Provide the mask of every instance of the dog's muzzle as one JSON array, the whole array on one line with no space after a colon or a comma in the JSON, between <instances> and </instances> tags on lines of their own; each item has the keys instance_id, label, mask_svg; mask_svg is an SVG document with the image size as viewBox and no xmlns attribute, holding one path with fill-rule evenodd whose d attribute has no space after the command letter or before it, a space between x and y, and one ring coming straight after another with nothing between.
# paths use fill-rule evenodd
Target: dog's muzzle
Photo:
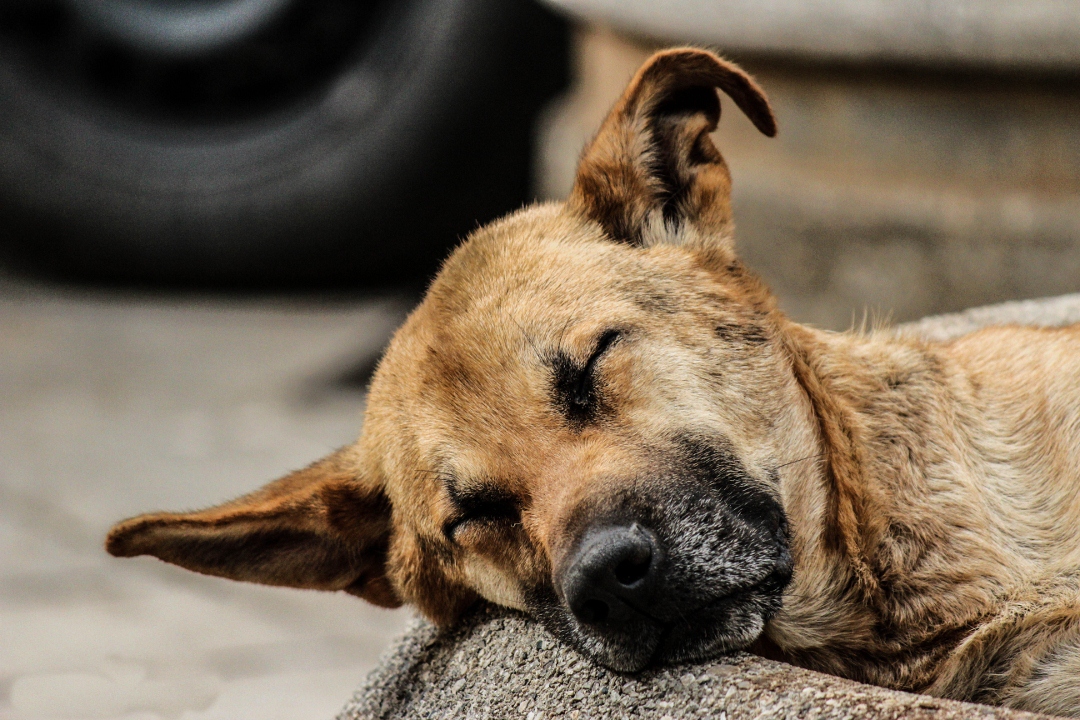
<instances>
[{"instance_id":1,"label":"dog's muzzle","mask_svg":"<svg viewBox=\"0 0 1080 720\"><path fill-rule=\"evenodd\" d=\"M743 541L721 531L672 533L670 528L652 527L637 519L609 520L585 527L553 575L553 595L536 594L530 608L555 634L608 667L622 671L637 671L650 664L698 659L750 645L779 608L782 593L792 574L791 556L781 538L785 531L745 526L733 535L750 536Z\"/></svg>"}]
</instances>

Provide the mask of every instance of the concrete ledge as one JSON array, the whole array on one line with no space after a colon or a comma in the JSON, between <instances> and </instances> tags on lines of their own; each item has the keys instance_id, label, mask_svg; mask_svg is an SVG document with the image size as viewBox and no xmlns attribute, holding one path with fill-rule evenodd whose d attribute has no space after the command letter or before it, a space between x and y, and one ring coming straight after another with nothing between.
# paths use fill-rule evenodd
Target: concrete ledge
<instances>
[{"instance_id":1,"label":"concrete ledge","mask_svg":"<svg viewBox=\"0 0 1080 720\"><path fill-rule=\"evenodd\" d=\"M768 93L781 128L777 138L766 138L726 99L715 141L731 168L739 255L765 280L794 319L830 329L848 328L866 309L899 322L1017 298L1080 292L1080 142L1080 83L1016 74L895 72L856 63L846 67L801 62L779 55L740 58ZM581 149L589 141L632 75L657 46L601 27L589 26L580 29L575 46L576 81L567 96L549 110L540 133L536 186L545 198L564 199L572 186ZM721 51L735 50L737 45L720 44ZM805 4L817 9L831 2ZM837 21L828 28L848 28Z\"/></svg>"},{"instance_id":2,"label":"concrete ledge","mask_svg":"<svg viewBox=\"0 0 1080 720\"><path fill-rule=\"evenodd\" d=\"M1022 67L1045 70L1075 70L1080 63L1080 4L1066 0L952 0L948 2L922 2L918 0L776 0L765 5L754 0L545 0L552 5L589 22L606 24L628 33L664 40L718 45L732 52L811 57L852 62L878 61Z\"/></svg>"},{"instance_id":3,"label":"concrete ledge","mask_svg":"<svg viewBox=\"0 0 1080 720\"><path fill-rule=\"evenodd\" d=\"M582 720L589 718L653 718L664 720L707 717L722 720L740 720L744 718L889 719L910 718L920 720L1035 718L1040 716L1005 709L938 699L869 686L741 653L704 663L665 668L634 675L621 675L596 666L550 636L540 625L514 612L484 606L471 614L461 625L442 635L424 620L414 624L340 715L337 720L471 719Z\"/></svg>"},{"instance_id":4,"label":"concrete ledge","mask_svg":"<svg viewBox=\"0 0 1080 720\"><path fill-rule=\"evenodd\" d=\"M935 316L898 326L899 332L910 333L937 341L952 339L986 326L1010 324L1049 327L1064 326L1080 322L1080 294L1069 294L1056 297L1030 300L1021 300L970 309L960 312Z\"/></svg>"}]
</instances>

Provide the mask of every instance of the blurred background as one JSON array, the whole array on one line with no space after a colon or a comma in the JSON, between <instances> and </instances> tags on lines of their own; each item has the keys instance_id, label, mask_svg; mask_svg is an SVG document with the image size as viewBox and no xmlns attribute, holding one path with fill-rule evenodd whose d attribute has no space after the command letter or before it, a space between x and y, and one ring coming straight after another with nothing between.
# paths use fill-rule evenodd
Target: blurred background
<instances>
[{"instance_id":1,"label":"blurred background","mask_svg":"<svg viewBox=\"0 0 1080 720\"><path fill-rule=\"evenodd\" d=\"M779 119L780 137L765 139L727 102L717 140L733 172L738 244L795 319L842 330L868 313L898 321L998 301L1080 291L1080 4L1070 0L817 0L148 0L0 0L0 718L292 718L331 718L410 614L376 610L351 597L243 585L197 576L146 558L119 562L104 555L100 543L111 522L143 510L197 508L240 494L356 438L367 380L382 348L450 248L476 226L536 199L562 198L571 185L579 152L640 62L659 46L687 43L711 46L751 70L769 94Z\"/></svg>"}]
</instances>

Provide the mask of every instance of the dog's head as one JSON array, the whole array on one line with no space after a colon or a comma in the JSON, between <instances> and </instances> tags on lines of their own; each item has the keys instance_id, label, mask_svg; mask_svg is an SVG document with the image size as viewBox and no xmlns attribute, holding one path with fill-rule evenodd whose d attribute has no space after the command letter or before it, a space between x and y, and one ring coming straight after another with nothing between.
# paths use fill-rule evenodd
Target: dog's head
<instances>
[{"instance_id":1,"label":"dog's head","mask_svg":"<svg viewBox=\"0 0 1080 720\"><path fill-rule=\"evenodd\" d=\"M766 136L776 131L765 95L742 70L702 50L659 52L640 70L584 155L569 201L528 208L478 231L448 259L422 303L395 336L372 382L362 437L358 443L241 499L201 513L146 515L117 525L107 546L114 555L150 554L201 572L272 584L346 590L383 606L411 602L437 622L448 622L478 596L532 613L560 637L611 668L634 671L653 661L690 659L750 644L777 609L793 569L777 468L804 449L793 445L808 421L784 348L779 315L767 290L734 258L727 167L710 138L721 114L717 88L726 92Z\"/></svg>"}]
</instances>

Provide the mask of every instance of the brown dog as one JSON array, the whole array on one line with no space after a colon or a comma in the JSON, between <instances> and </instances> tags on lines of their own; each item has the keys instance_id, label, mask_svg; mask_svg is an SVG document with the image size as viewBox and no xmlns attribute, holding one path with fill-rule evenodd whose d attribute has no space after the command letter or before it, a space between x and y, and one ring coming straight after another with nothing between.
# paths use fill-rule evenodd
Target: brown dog
<instances>
[{"instance_id":1,"label":"brown dog","mask_svg":"<svg viewBox=\"0 0 1080 720\"><path fill-rule=\"evenodd\" d=\"M703 50L659 52L640 70L584 155L568 202L530 207L475 233L447 261L421 304L395 336L372 382L363 434L358 443L229 504L197 513L144 515L114 527L106 546L115 556L149 554L200 572L256 582L350 592L386 607L409 601L438 623L449 623L478 596L531 613L558 636L606 666L626 671L745 647L763 637L795 663L872 683L953 697L1080 716L1080 330L989 329L951 343L933 344L884 332L835 334L798 326L781 315L768 291L733 254L728 169L710 138L721 113L716 87L726 92L766 136L777 129L766 96L743 71Z\"/></svg>"}]
</instances>

